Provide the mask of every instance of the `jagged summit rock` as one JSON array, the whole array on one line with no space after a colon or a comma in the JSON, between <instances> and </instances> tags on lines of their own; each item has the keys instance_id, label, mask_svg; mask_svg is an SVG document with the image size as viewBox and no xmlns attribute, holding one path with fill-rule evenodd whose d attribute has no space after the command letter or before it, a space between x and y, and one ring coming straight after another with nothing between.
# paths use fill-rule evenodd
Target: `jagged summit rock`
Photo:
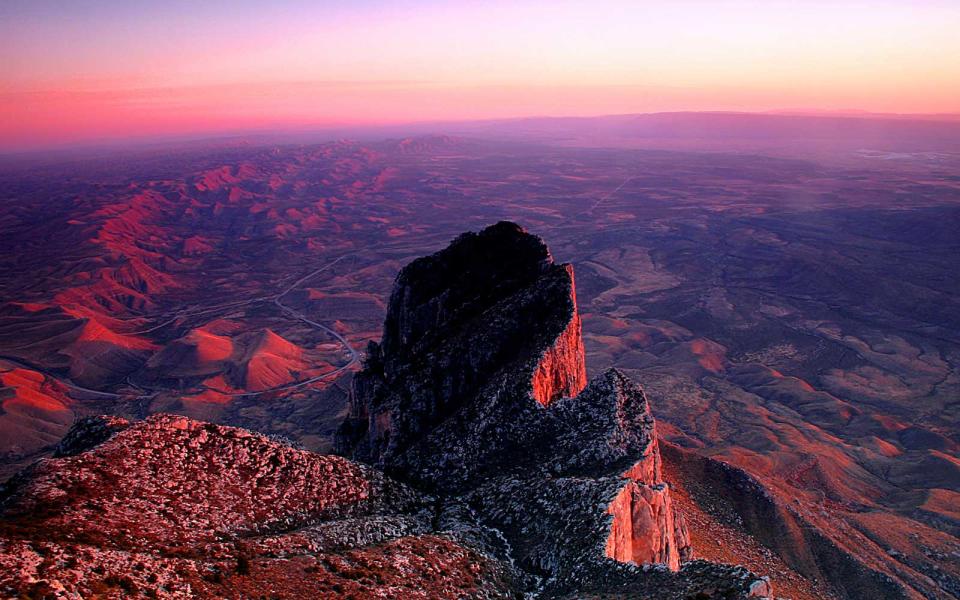
<instances>
[{"instance_id":1,"label":"jagged summit rock","mask_svg":"<svg viewBox=\"0 0 960 600\"><path fill-rule=\"evenodd\" d=\"M512 223L501 222L482 231L461 235L446 249L413 262L400 272L390 299L382 344L371 344L364 367L355 378L350 413L337 436L340 453L382 467L388 474L439 495L445 510L473 515L479 527L497 532L501 554L540 582L540 593L550 596L614 584L646 589L633 570L638 565L660 565L664 572L680 572L675 580L646 576L664 589L688 589L691 570L703 570L703 561L695 561L683 517L673 508L668 484L662 479L654 418L643 390L614 368L587 383L573 266L555 263L542 240ZM754 593L769 591L759 584Z\"/></svg>"},{"instance_id":2,"label":"jagged summit rock","mask_svg":"<svg viewBox=\"0 0 960 600\"><path fill-rule=\"evenodd\" d=\"M427 485L449 490L459 484L445 476L448 464L461 464L460 479L467 481L502 458L509 447L487 443L486 436L501 433L489 427L536 408L579 393L586 384L585 362L572 266L556 264L542 240L513 223L501 222L478 233L464 233L443 251L414 261L399 273L389 302L382 344L371 344L364 368L355 379L350 416L337 436L340 451ZM461 441L451 446L442 441L453 436ZM435 448L439 441L447 450Z\"/></svg>"}]
</instances>

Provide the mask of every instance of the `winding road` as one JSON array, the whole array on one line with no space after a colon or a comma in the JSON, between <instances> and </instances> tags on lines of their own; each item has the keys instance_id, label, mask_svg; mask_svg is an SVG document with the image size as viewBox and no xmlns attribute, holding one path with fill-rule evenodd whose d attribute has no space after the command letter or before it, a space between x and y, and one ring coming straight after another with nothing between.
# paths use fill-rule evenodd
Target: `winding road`
<instances>
[{"instance_id":1,"label":"winding road","mask_svg":"<svg viewBox=\"0 0 960 600\"><path fill-rule=\"evenodd\" d=\"M277 295L273 297L273 303L288 317L305 323L313 327L324 331L336 339L347 351L350 357L347 363L329 372L304 380L265 390L253 392L227 392L217 391L226 395L237 397L256 396L266 393L296 389L336 376L348 369L359 361L360 355L341 334L331 328L310 319L305 315L282 303L282 298L310 279L334 266L347 256L341 256L328 264L300 278Z\"/></svg>"},{"instance_id":2,"label":"winding road","mask_svg":"<svg viewBox=\"0 0 960 600\"><path fill-rule=\"evenodd\" d=\"M151 398L157 394L141 395L122 394L97 390L78 385L66 379L52 373L41 367L25 362L21 359L16 357L5 355L0 355L0 361L12 364L16 367L27 369L37 372L71 390L81 393L119 399L128 399Z\"/></svg>"},{"instance_id":3,"label":"winding road","mask_svg":"<svg viewBox=\"0 0 960 600\"><path fill-rule=\"evenodd\" d=\"M580 214L592 214L599 206L601 204L623 189L626 185L636 178L634 175L626 179L617 187L593 203L590 208L582 213Z\"/></svg>"},{"instance_id":4,"label":"winding road","mask_svg":"<svg viewBox=\"0 0 960 600\"><path fill-rule=\"evenodd\" d=\"M350 368L360 360L360 355L340 333L325 325L311 319L282 302L283 298L312 278L331 268L348 256L342 256L298 279L276 295L259 297L244 301L231 303L190 311L177 312L173 317L156 326L136 333L142 334L157 330L183 318L204 314L211 314L259 302L271 300L288 318L300 321L312 327L323 331L338 341L349 354L349 361L331 371L303 380L263 390L248 392L229 392L203 386L208 389L224 395L235 397L253 397L265 394L288 391L308 386L317 382L337 376ZM149 390L147 394L126 394L93 389L78 385L68 379L52 373L45 369L25 362L21 359L13 356L0 355L1 360L19 367L39 372L46 377L54 380L66 388L79 393L118 399L138 400L151 399L162 393L182 393L183 390L171 388L147 388L127 380L132 387Z\"/></svg>"}]
</instances>

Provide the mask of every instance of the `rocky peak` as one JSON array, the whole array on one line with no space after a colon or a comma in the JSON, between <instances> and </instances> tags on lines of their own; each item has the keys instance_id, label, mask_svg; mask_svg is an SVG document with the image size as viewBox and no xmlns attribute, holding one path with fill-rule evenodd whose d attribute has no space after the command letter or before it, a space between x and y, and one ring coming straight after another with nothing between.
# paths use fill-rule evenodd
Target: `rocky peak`
<instances>
[{"instance_id":1,"label":"rocky peak","mask_svg":"<svg viewBox=\"0 0 960 600\"><path fill-rule=\"evenodd\" d=\"M392 363L426 350L448 336L452 330L479 316L501 300L532 284L554 265L546 246L540 238L529 234L513 223L501 222L478 233L466 233L460 236L447 248L435 254L414 260L399 273L389 303L384 328L382 345L384 356L390 358Z\"/></svg>"},{"instance_id":2,"label":"rocky peak","mask_svg":"<svg viewBox=\"0 0 960 600\"><path fill-rule=\"evenodd\" d=\"M564 264L570 280L570 301L574 305L568 324L557 338L542 355L536 366L531 383L533 396L541 405L547 405L559 398L575 396L585 387L587 382L585 364L585 356L581 332L582 326L576 302L576 298L573 265Z\"/></svg>"},{"instance_id":3,"label":"rocky peak","mask_svg":"<svg viewBox=\"0 0 960 600\"><path fill-rule=\"evenodd\" d=\"M382 344L370 346L365 366L355 379L350 417L340 432L338 446L342 452L383 467L408 471L406 476L417 477L401 466L419 454L418 462L429 459L422 451L429 439L463 426L472 428L477 421L471 414L487 405L494 394L491 385L511 389L510 394L501 394L495 410L511 413L527 410L529 398L542 405L579 393L587 383L580 320L577 310L572 266L555 264L544 242L513 223L501 222L478 233L464 233L439 253L413 261L399 273L389 302ZM436 486L441 480L420 482Z\"/></svg>"},{"instance_id":4,"label":"rocky peak","mask_svg":"<svg viewBox=\"0 0 960 600\"><path fill-rule=\"evenodd\" d=\"M614 368L587 384L572 265L555 265L543 241L511 223L499 223L481 232L464 234L444 250L409 264L397 277L386 319L382 345L371 345L367 362L355 378L350 415L339 432L338 447L346 455L381 466L388 474L439 495L445 511L473 515L480 527L495 530L504 550L522 571L542 580L546 596L616 581L645 589L632 571L614 565L661 565L665 572L680 572L679 579L646 578L652 589L689 589L691 572L700 577L705 566L693 558L684 520L671 501L669 485L662 479L654 419L642 389ZM756 580L741 574L747 588Z\"/></svg>"}]
</instances>

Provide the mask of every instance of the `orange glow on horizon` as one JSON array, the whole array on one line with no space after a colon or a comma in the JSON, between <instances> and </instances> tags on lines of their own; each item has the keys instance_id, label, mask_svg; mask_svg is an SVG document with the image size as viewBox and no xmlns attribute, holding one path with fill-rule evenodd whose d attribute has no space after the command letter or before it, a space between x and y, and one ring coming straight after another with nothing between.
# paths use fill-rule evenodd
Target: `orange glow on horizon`
<instances>
[{"instance_id":1,"label":"orange glow on horizon","mask_svg":"<svg viewBox=\"0 0 960 600\"><path fill-rule=\"evenodd\" d=\"M0 149L28 148L100 139L277 128L545 116L574 116L689 110L859 109L876 113L960 113L960 5L944 0L901 4L893 2L682 1L669 3L606 1L431 4L332 3L321 8L293 0L271 10L249 1L196 8L176 0L161 8L136 8L109 0L93 0L86 12L67 15L46 0L12 0L0 9L0 49L7 60L0 79Z\"/></svg>"}]
</instances>

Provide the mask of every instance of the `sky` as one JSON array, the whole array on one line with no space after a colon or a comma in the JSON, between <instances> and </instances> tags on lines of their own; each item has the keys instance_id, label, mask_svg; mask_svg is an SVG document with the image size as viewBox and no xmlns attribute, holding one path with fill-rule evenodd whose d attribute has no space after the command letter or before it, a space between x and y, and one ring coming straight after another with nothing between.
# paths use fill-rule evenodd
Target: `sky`
<instances>
[{"instance_id":1,"label":"sky","mask_svg":"<svg viewBox=\"0 0 960 600\"><path fill-rule=\"evenodd\" d=\"M960 113L960 0L652 1L591 0L448 1L166 0L1 0L0 5L0 148L33 148L99 140L296 128L539 116L577 116L672 111L856 110L901 113Z\"/></svg>"}]
</instances>

